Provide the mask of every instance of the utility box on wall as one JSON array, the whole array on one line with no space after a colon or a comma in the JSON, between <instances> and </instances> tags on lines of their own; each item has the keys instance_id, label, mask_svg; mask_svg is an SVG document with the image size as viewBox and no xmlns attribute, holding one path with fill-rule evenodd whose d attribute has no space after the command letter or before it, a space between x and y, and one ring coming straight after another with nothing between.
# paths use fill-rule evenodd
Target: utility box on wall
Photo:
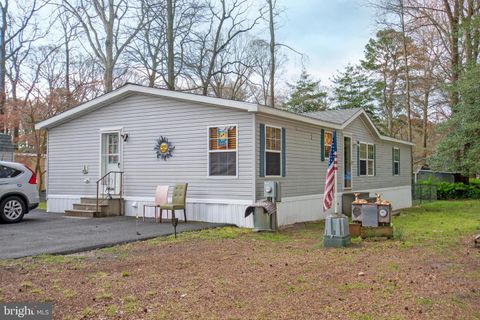
<instances>
[{"instance_id":1,"label":"utility box on wall","mask_svg":"<svg viewBox=\"0 0 480 320\"><path fill-rule=\"evenodd\" d=\"M281 200L281 192L280 183L277 181L264 181L264 197L269 199L270 197L273 202L280 202Z\"/></svg>"}]
</instances>

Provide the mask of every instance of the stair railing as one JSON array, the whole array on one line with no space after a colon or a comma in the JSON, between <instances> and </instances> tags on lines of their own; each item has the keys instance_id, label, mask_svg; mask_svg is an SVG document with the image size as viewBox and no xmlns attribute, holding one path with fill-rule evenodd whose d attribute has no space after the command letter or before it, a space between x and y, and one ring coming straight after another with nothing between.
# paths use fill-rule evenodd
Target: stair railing
<instances>
[{"instance_id":1,"label":"stair railing","mask_svg":"<svg viewBox=\"0 0 480 320\"><path fill-rule=\"evenodd\" d=\"M96 185L97 190L96 193L96 212L99 212L100 201L104 201L106 199L111 199L115 196L117 196L121 199L123 199L123 185L124 179L122 171L110 171L103 176L97 180ZM123 214L123 201L120 201L120 214Z\"/></svg>"}]
</instances>

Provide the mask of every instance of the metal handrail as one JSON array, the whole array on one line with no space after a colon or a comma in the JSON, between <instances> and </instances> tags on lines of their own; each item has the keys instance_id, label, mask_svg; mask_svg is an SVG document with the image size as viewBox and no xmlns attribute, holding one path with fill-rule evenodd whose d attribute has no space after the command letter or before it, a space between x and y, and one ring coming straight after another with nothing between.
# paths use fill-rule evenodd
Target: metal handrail
<instances>
[{"instance_id":1,"label":"metal handrail","mask_svg":"<svg viewBox=\"0 0 480 320\"><path fill-rule=\"evenodd\" d=\"M107 197L111 198L112 194L110 192L112 189L114 192L113 196L114 195L118 195L123 200L123 171L110 171L96 181L96 186L97 190L96 191L96 212L99 212L100 196L102 196L101 200L105 200L105 191L106 190L102 189L102 193L100 193L100 185L107 188ZM117 194L115 192L117 188L117 173L120 177L119 193ZM122 215L123 212L123 205L121 200L120 205L120 209ZM111 181L110 177L113 173L113 186L111 185Z\"/></svg>"}]
</instances>

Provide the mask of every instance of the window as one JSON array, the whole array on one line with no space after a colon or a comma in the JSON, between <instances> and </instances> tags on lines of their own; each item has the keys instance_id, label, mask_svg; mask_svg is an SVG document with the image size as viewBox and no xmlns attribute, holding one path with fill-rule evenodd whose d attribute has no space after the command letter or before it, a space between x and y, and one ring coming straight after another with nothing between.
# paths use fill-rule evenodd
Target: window
<instances>
[{"instance_id":1,"label":"window","mask_svg":"<svg viewBox=\"0 0 480 320\"><path fill-rule=\"evenodd\" d=\"M9 167L0 165L0 178L12 178L17 176L23 172Z\"/></svg>"},{"instance_id":2,"label":"window","mask_svg":"<svg viewBox=\"0 0 480 320\"><path fill-rule=\"evenodd\" d=\"M265 170L266 176L281 176L281 155L282 149L281 132L281 128L272 127L266 126L265 129Z\"/></svg>"},{"instance_id":3,"label":"window","mask_svg":"<svg viewBox=\"0 0 480 320\"><path fill-rule=\"evenodd\" d=\"M359 167L359 171L360 169L359 175L362 176L372 176L375 174L374 171L375 164L374 163L375 159L374 150L374 144L360 143L359 146L359 162L360 160Z\"/></svg>"},{"instance_id":4,"label":"window","mask_svg":"<svg viewBox=\"0 0 480 320\"><path fill-rule=\"evenodd\" d=\"M398 148L393 148L393 174L395 175L399 175L400 173L400 149Z\"/></svg>"},{"instance_id":5,"label":"window","mask_svg":"<svg viewBox=\"0 0 480 320\"><path fill-rule=\"evenodd\" d=\"M330 155L330 151L333 138L333 136L332 132L329 132L325 131L324 134L324 150L325 158L328 159Z\"/></svg>"},{"instance_id":6,"label":"window","mask_svg":"<svg viewBox=\"0 0 480 320\"><path fill-rule=\"evenodd\" d=\"M237 126L231 126L225 126L211 127L208 129L209 139L209 176L237 176Z\"/></svg>"}]
</instances>

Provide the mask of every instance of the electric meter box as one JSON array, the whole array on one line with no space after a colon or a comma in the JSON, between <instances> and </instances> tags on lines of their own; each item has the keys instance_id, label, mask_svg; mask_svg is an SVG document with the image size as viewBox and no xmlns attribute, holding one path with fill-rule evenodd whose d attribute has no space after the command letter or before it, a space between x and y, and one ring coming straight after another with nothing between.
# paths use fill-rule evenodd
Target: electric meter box
<instances>
[{"instance_id":1,"label":"electric meter box","mask_svg":"<svg viewBox=\"0 0 480 320\"><path fill-rule=\"evenodd\" d=\"M281 196L280 183L277 181L264 181L264 197L273 199L272 200L272 201L279 202L281 201Z\"/></svg>"}]
</instances>

